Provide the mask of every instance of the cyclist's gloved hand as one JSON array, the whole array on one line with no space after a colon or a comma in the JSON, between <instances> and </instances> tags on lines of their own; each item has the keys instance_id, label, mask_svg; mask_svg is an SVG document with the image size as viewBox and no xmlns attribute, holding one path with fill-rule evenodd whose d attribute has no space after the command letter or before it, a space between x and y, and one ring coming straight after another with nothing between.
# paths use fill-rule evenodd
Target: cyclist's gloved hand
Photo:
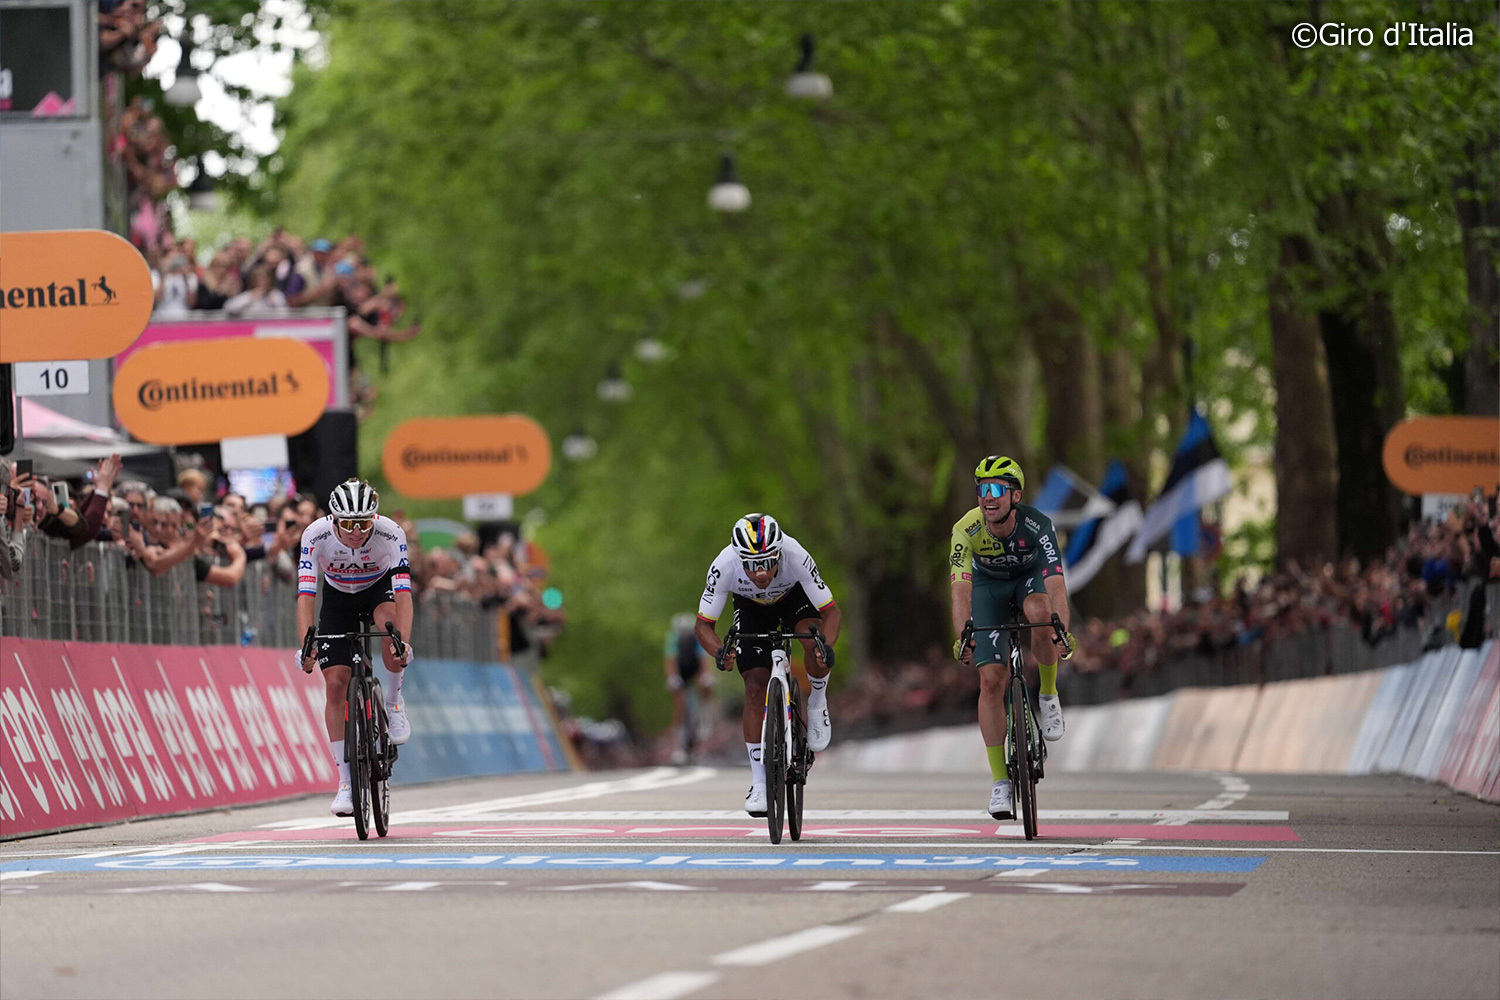
<instances>
[{"instance_id":1,"label":"cyclist's gloved hand","mask_svg":"<svg viewBox=\"0 0 1500 1000\"><path fill-rule=\"evenodd\" d=\"M1061 657L1064 660L1070 659L1076 651L1077 647L1076 641L1073 634L1069 631L1065 631L1061 640L1054 636L1053 642L1062 650Z\"/></svg>"},{"instance_id":2,"label":"cyclist's gloved hand","mask_svg":"<svg viewBox=\"0 0 1500 1000\"><path fill-rule=\"evenodd\" d=\"M683 678L678 674L674 673L666 678L666 686L669 691L674 693L682 690L684 686Z\"/></svg>"},{"instance_id":3,"label":"cyclist's gloved hand","mask_svg":"<svg viewBox=\"0 0 1500 1000\"><path fill-rule=\"evenodd\" d=\"M414 658L414 652L411 643L403 641L403 655L398 659L405 665L410 665Z\"/></svg>"}]
</instances>

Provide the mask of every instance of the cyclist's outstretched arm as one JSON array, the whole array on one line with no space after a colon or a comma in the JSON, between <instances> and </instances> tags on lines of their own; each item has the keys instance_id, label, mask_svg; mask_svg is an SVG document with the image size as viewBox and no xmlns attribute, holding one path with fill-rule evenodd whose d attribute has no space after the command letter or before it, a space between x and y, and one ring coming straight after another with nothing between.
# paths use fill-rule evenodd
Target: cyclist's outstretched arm
<instances>
[{"instance_id":1,"label":"cyclist's outstretched arm","mask_svg":"<svg viewBox=\"0 0 1500 1000\"><path fill-rule=\"evenodd\" d=\"M1044 584L1051 603L1053 613L1057 614L1061 619L1064 631L1070 631L1070 612L1067 589L1064 575L1061 572L1044 577Z\"/></svg>"},{"instance_id":2,"label":"cyclist's outstretched arm","mask_svg":"<svg viewBox=\"0 0 1500 1000\"><path fill-rule=\"evenodd\" d=\"M300 643L312 626L315 608L315 594L300 592L297 598L297 604L296 615L297 623L295 635ZM300 664L304 670L309 670L307 663Z\"/></svg>"}]
</instances>

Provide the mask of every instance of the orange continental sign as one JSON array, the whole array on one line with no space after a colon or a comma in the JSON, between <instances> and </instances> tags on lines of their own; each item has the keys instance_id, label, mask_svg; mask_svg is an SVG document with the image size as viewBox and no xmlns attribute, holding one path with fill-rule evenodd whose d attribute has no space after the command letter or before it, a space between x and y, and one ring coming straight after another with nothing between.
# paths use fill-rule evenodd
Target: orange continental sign
<instances>
[{"instance_id":1,"label":"orange continental sign","mask_svg":"<svg viewBox=\"0 0 1500 1000\"><path fill-rule=\"evenodd\" d=\"M115 373L113 403L121 424L139 440L156 444L191 444L212 442L231 437L277 434L294 435L309 429L322 414L328 397L329 378L326 366L313 348L299 340L279 338L251 338L230 340L188 341L146 347L132 354Z\"/></svg>"},{"instance_id":2,"label":"orange continental sign","mask_svg":"<svg viewBox=\"0 0 1500 1000\"><path fill-rule=\"evenodd\" d=\"M1431 493L1466 493L1477 486L1488 492L1494 490L1500 480L1500 419L1478 417L1418 417L1398 423L1386 436L1382 456L1384 468L1390 482L1404 492L1415 495Z\"/></svg>"},{"instance_id":3,"label":"orange continental sign","mask_svg":"<svg viewBox=\"0 0 1500 1000\"><path fill-rule=\"evenodd\" d=\"M0 233L0 363L31 361L78 360L112 357L127 348L141 334L152 312L154 295L149 268L140 253L127 241L112 233L96 230Z\"/></svg>"},{"instance_id":4,"label":"orange continental sign","mask_svg":"<svg viewBox=\"0 0 1500 1000\"><path fill-rule=\"evenodd\" d=\"M383 451L383 467L386 478L398 492L413 498L453 498L475 493L505 493L519 496L533 491L545 480L551 461L551 445L544 429L531 418L517 414L470 417L412 419L399 424L386 439Z\"/></svg>"}]
</instances>

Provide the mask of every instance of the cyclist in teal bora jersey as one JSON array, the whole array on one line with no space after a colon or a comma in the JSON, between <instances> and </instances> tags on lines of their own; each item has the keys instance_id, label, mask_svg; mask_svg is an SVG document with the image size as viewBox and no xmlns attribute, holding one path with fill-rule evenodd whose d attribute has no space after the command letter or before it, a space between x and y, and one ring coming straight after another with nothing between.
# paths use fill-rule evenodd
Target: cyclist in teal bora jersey
<instances>
[{"instance_id":1,"label":"cyclist in teal bora jersey","mask_svg":"<svg viewBox=\"0 0 1500 1000\"><path fill-rule=\"evenodd\" d=\"M1004 634L989 627L1012 622L1014 607L1019 606L1027 622L1047 622L1055 611L1067 631L1070 619L1062 562L1054 528L1049 518L1033 507L1020 503L1025 477L1019 465L1007 456L988 456L974 469L979 505L954 523L949 554L953 625L958 637L953 655L966 664L979 666L980 682L978 717L993 778L988 812L996 819L1013 819L1012 790L1005 758L1007 723L1005 703L1008 671ZM1056 685L1060 647L1065 658L1075 646L1069 632L1066 647L1055 646L1052 633L1035 628L1030 643L1040 671L1039 710L1044 739L1059 740L1065 729ZM965 645L966 632L976 624L980 627Z\"/></svg>"}]
</instances>

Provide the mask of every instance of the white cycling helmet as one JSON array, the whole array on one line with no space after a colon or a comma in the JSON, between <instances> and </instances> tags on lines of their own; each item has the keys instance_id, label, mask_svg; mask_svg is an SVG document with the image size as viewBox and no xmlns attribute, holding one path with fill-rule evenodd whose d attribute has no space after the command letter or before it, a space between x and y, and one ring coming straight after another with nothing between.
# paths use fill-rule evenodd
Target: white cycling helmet
<instances>
[{"instance_id":1,"label":"white cycling helmet","mask_svg":"<svg viewBox=\"0 0 1500 1000\"><path fill-rule=\"evenodd\" d=\"M378 510L378 493L367 483L359 479L351 478L335 488L330 495L328 509L335 518L373 518Z\"/></svg>"},{"instance_id":2,"label":"white cycling helmet","mask_svg":"<svg viewBox=\"0 0 1500 1000\"><path fill-rule=\"evenodd\" d=\"M760 513L750 513L739 519L732 530L732 546L741 560L747 562L755 560L778 559L781 553L783 534L776 520L771 516Z\"/></svg>"}]
</instances>

